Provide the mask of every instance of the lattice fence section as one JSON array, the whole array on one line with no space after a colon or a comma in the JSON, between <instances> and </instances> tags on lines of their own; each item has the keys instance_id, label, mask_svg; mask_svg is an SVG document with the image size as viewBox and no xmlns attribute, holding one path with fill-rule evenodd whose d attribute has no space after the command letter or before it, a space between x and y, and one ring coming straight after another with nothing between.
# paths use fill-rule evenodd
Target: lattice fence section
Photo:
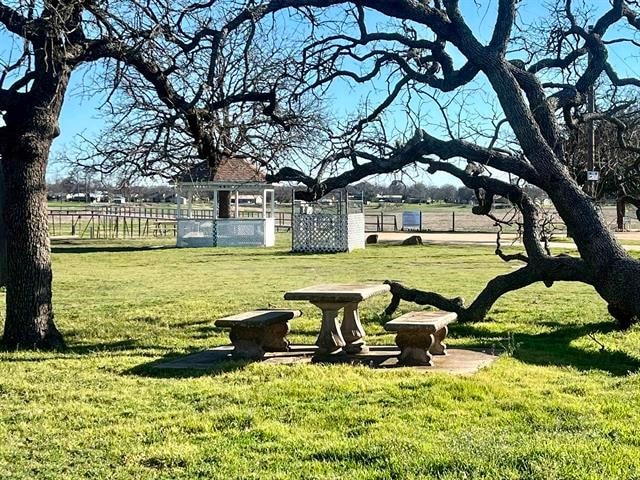
<instances>
[{"instance_id":1,"label":"lattice fence section","mask_svg":"<svg viewBox=\"0 0 640 480\"><path fill-rule=\"evenodd\" d=\"M293 240L292 251L303 253L340 252L348 251L348 240L347 217L343 215L329 214L306 214L302 213L293 215Z\"/></svg>"},{"instance_id":2,"label":"lattice fence section","mask_svg":"<svg viewBox=\"0 0 640 480\"><path fill-rule=\"evenodd\" d=\"M177 222L177 247L209 247L214 246L214 234L215 226L213 220L193 220L179 219Z\"/></svg>"},{"instance_id":3,"label":"lattice fence section","mask_svg":"<svg viewBox=\"0 0 640 480\"><path fill-rule=\"evenodd\" d=\"M360 248L365 248L365 217L364 213L353 213L348 215L347 229L348 231L348 251Z\"/></svg>"}]
</instances>

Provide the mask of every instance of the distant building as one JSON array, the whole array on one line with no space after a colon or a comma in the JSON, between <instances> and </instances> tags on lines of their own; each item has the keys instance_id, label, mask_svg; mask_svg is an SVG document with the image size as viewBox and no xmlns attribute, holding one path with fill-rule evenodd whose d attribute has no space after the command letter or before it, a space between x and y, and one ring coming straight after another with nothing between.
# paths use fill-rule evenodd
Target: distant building
<instances>
[{"instance_id":1,"label":"distant building","mask_svg":"<svg viewBox=\"0 0 640 480\"><path fill-rule=\"evenodd\" d=\"M403 203L403 195L397 194L377 194L376 197L376 201L383 203Z\"/></svg>"},{"instance_id":2,"label":"distant building","mask_svg":"<svg viewBox=\"0 0 640 480\"><path fill-rule=\"evenodd\" d=\"M496 197L493 203L493 207L496 209L503 209L512 208L513 206L509 200L503 197Z\"/></svg>"},{"instance_id":3,"label":"distant building","mask_svg":"<svg viewBox=\"0 0 640 480\"><path fill-rule=\"evenodd\" d=\"M99 192L83 193L65 194L65 201L78 202L109 202L108 193L97 191Z\"/></svg>"}]
</instances>

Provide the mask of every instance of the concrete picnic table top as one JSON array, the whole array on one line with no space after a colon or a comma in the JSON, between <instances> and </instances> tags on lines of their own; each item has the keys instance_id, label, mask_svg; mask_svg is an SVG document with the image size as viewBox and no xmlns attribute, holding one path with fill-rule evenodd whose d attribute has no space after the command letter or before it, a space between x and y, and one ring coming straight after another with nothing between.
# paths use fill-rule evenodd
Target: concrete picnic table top
<instances>
[{"instance_id":1,"label":"concrete picnic table top","mask_svg":"<svg viewBox=\"0 0 640 480\"><path fill-rule=\"evenodd\" d=\"M284 296L284 300L304 300L312 302L330 302L349 303L362 301L372 296L386 293L390 291L389 285L383 284L367 283L357 284L323 284L315 285L292 291L286 292Z\"/></svg>"}]
</instances>

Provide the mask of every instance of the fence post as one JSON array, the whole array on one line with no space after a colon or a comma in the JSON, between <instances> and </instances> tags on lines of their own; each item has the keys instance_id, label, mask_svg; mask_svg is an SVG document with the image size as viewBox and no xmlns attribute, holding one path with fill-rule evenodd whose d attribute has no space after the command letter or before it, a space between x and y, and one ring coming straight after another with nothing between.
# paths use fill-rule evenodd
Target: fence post
<instances>
[{"instance_id":1,"label":"fence post","mask_svg":"<svg viewBox=\"0 0 640 480\"><path fill-rule=\"evenodd\" d=\"M455 232L455 212L456 211L452 212L452 232Z\"/></svg>"}]
</instances>

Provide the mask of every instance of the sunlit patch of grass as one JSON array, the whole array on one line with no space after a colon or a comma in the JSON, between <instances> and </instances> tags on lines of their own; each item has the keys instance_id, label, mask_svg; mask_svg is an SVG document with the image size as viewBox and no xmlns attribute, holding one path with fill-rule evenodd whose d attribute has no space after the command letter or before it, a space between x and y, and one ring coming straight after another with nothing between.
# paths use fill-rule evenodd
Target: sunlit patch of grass
<instances>
[{"instance_id":1,"label":"sunlit patch of grass","mask_svg":"<svg viewBox=\"0 0 640 480\"><path fill-rule=\"evenodd\" d=\"M637 478L640 474L640 395L640 327L627 332L616 331L603 303L591 288L577 284L558 284L550 289L538 285L504 296L483 323L452 326L450 346L495 346L509 351L491 366L470 377L420 373L409 369L386 371L338 365L269 365L236 361L210 371L172 372L149 369L152 362L227 343L227 335L212 325L217 317L261 306L302 308L304 316L293 321L292 340L312 344L319 328L320 313L309 304L286 302L281 297L286 290L322 282L381 281L389 277L413 286L471 299L491 276L512 270L484 247L408 247L376 246L345 255L290 255L282 240L276 249L144 249L145 242L57 246L54 255L56 320L70 346L65 353L0 353L0 470L3 478L341 478L533 478ZM391 344L394 338L383 330L380 315L388 299L379 296L363 303L362 316L371 344ZM416 308L403 302L400 313Z\"/></svg>"}]
</instances>

